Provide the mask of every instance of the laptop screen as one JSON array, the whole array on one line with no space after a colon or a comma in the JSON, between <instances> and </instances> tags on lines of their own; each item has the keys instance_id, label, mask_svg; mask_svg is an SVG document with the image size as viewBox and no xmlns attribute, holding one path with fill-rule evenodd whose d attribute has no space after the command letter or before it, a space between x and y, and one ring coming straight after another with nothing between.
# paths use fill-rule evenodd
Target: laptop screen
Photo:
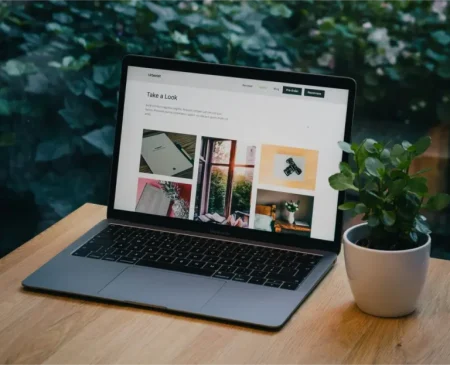
<instances>
[{"instance_id":1,"label":"laptop screen","mask_svg":"<svg viewBox=\"0 0 450 365\"><path fill-rule=\"evenodd\" d=\"M342 154L337 144L344 136L347 108L348 90L235 78L128 66L120 150L114 204L115 209L196 221L210 225L225 225L248 229L307 237L329 241L334 241L337 213L338 193L329 187L328 177L337 171Z\"/></svg>"}]
</instances>

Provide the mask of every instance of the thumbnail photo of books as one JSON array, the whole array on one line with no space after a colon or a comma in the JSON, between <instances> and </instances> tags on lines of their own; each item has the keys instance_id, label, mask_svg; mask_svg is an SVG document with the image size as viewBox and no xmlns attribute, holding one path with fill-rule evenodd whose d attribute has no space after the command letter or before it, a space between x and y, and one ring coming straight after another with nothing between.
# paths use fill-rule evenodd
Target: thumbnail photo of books
<instances>
[{"instance_id":1,"label":"thumbnail photo of books","mask_svg":"<svg viewBox=\"0 0 450 365\"><path fill-rule=\"evenodd\" d=\"M192 179L193 173L193 161L195 153L196 143L196 136L184 134L151 130L143 130L141 150L141 155L139 172L144 173L151 173L166 176L171 176L189 179Z\"/></svg>"},{"instance_id":2,"label":"thumbnail photo of books","mask_svg":"<svg viewBox=\"0 0 450 365\"><path fill-rule=\"evenodd\" d=\"M256 147L236 140L202 137L201 142L195 206L194 220L212 224L217 224L248 228L249 224L251 197L256 155Z\"/></svg>"},{"instance_id":3,"label":"thumbnail photo of books","mask_svg":"<svg viewBox=\"0 0 450 365\"><path fill-rule=\"evenodd\" d=\"M258 189L257 193L255 215L254 224L254 228L257 229L270 232L294 234L306 237L310 237L312 216L314 201L314 197L297 194Z\"/></svg>"},{"instance_id":4,"label":"thumbnail photo of books","mask_svg":"<svg viewBox=\"0 0 450 365\"><path fill-rule=\"evenodd\" d=\"M187 184L143 178L138 178L138 184L136 206L135 212L178 218L187 219L189 218L189 211L191 192L191 185Z\"/></svg>"}]
</instances>

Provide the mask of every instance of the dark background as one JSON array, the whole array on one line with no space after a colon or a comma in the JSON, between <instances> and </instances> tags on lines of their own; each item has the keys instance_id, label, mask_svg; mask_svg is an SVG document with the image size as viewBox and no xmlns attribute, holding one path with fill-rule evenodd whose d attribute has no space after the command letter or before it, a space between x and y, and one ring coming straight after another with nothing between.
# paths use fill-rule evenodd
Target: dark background
<instances>
[{"instance_id":1,"label":"dark background","mask_svg":"<svg viewBox=\"0 0 450 365\"><path fill-rule=\"evenodd\" d=\"M433 168L428 177L431 191L449 191L450 53L449 4L444 1L350 1L316 2L230 1L198 1L161 2L131 1L54 1L0 2L0 258L86 202L106 204L121 58L128 53L326 74L345 75L357 79L358 88L353 140L359 141L366 137L388 141L415 140L426 133L432 136L432 148L412 168L417 170L425 165ZM432 255L450 259L450 214L448 210L430 217L434 233Z\"/></svg>"}]
</instances>

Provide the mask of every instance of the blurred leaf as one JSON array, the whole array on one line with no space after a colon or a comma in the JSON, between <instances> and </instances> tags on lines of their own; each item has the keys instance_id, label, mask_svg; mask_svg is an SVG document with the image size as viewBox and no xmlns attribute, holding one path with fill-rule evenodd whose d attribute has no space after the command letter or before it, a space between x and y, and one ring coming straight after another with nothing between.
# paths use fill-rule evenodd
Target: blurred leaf
<instances>
[{"instance_id":1,"label":"blurred leaf","mask_svg":"<svg viewBox=\"0 0 450 365\"><path fill-rule=\"evenodd\" d=\"M426 208L431 210L435 210L437 211L445 209L450 203L450 195L443 193L439 193L435 195L430 197L425 205Z\"/></svg>"},{"instance_id":2,"label":"blurred leaf","mask_svg":"<svg viewBox=\"0 0 450 365\"><path fill-rule=\"evenodd\" d=\"M45 94L48 90L48 88L49 82L47 78L44 74L39 73L37 74L28 75L28 80L26 88L25 86L25 91L28 92L35 94Z\"/></svg>"},{"instance_id":3,"label":"blurred leaf","mask_svg":"<svg viewBox=\"0 0 450 365\"><path fill-rule=\"evenodd\" d=\"M215 55L211 53L205 53L199 52L200 56L202 57L204 61L212 63L219 63L219 62Z\"/></svg>"},{"instance_id":4,"label":"blurred leaf","mask_svg":"<svg viewBox=\"0 0 450 365\"><path fill-rule=\"evenodd\" d=\"M426 56L430 58L439 63L443 63L447 61L448 59L448 57L442 54L440 54L430 49L427 49L425 53Z\"/></svg>"},{"instance_id":5,"label":"blurred leaf","mask_svg":"<svg viewBox=\"0 0 450 365\"><path fill-rule=\"evenodd\" d=\"M378 177L382 177L380 176L384 175L385 170L385 166L384 165L379 159L371 157L368 157L365 161L365 167L368 173L373 176Z\"/></svg>"},{"instance_id":6,"label":"blurred leaf","mask_svg":"<svg viewBox=\"0 0 450 365\"><path fill-rule=\"evenodd\" d=\"M118 87L120 83L120 74L121 68L119 63L113 64L100 66L96 65L93 68L93 79L96 84L102 85L110 89Z\"/></svg>"},{"instance_id":7,"label":"blurred leaf","mask_svg":"<svg viewBox=\"0 0 450 365\"><path fill-rule=\"evenodd\" d=\"M103 95L102 91L91 81L87 79L85 79L86 87L84 94L88 97L94 100L100 100L100 99Z\"/></svg>"},{"instance_id":8,"label":"blurred leaf","mask_svg":"<svg viewBox=\"0 0 450 365\"><path fill-rule=\"evenodd\" d=\"M421 138L415 143L415 155L418 156L422 154L428 149L431 144L431 137L427 136L425 136Z\"/></svg>"},{"instance_id":9,"label":"blurred leaf","mask_svg":"<svg viewBox=\"0 0 450 365\"><path fill-rule=\"evenodd\" d=\"M432 33L431 34L433 39L437 41L439 43L444 46L448 46L446 45L450 44L450 36L446 31L442 30L438 31L436 31Z\"/></svg>"},{"instance_id":10,"label":"blurred leaf","mask_svg":"<svg viewBox=\"0 0 450 365\"><path fill-rule=\"evenodd\" d=\"M343 151L350 154L354 154L354 151L352 149L350 144L346 142L342 141L340 141L339 140L338 145L341 149Z\"/></svg>"},{"instance_id":11,"label":"blurred leaf","mask_svg":"<svg viewBox=\"0 0 450 365\"><path fill-rule=\"evenodd\" d=\"M10 106L10 104L6 99L0 98L0 116L7 116L11 114L12 112Z\"/></svg>"},{"instance_id":12,"label":"blurred leaf","mask_svg":"<svg viewBox=\"0 0 450 365\"><path fill-rule=\"evenodd\" d=\"M358 189L354 186L352 178L342 173L338 173L333 175L329 177L329 183L332 188L339 191L349 190L353 190L358 191Z\"/></svg>"},{"instance_id":13,"label":"blurred leaf","mask_svg":"<svg viewBox=\"0 0 450 365\"><path fill-rule=\"evenodd\" d=\"M101 151L107 156L112 156L113 151L113 147L114 129L112 126L105 126L101 128L96 130L95 130L83 135L83 139Z\"/></svg>"},{"instance_id":14,"label":"blurred leaf","mask_svg":"<svg viewBox=\"0 0 450 365\"><path fill-rule=\"evenodd\" d=\"M31 63L27 63L17 60L8 60L4 66L2 66L2 68L8 75L13 76L20 76L25 74L37 72L37 68L32 64Z\"/></svg>"},{"instance_id":15,"label":"blurred leaf","mask_svg":"<svg viewBox=\"0 0 450 365\"><path fill-rule=\"evenodd\" d=\"M428 192L427 183L427 179L423 177L415 177L408 180L407 186L408 190L417 194L420 196L422 196Z\"/></svg>"},{"instance_id":16,"label":"blurred leaf","mask_svg":"<svg viewBox=\"0 0 450 365\"><path fill-rule=\"evenodd\" d=\"M342 204L338 206L339 210L343 210L344 211L354 209L356 205L356 202L347 202Z\"/></svg>"},{"instance_id":17,"label":"blurred leaf","mask_svg":"<svg viewBox=\"0 0 450 365\"><path fill-rule=\"evenodd\" d=\"M292 10L288 8L285 4L281 3L278 3L270 7L270 14L273 16L277 17L290 18L292 15Z\"/></svg>"},{"instance_id":18,"label":"blurred leaf","mask_svg":"<svg viewBox=\"0 0 450 365\"><path fill-rule=\"evenodd\" d=\"M72 81L66 81L68 87L70 91L76 95L76 96L80 96L84 91L86 87L85 83L81 80L74 80Z\"/></svg>"},{"instance_id":19,"label":"blurred leaf","mask_svg":"<svg viewBox=\"0 0 450 365\"><path fill-rule=\"evenodd\" d=\"M382 218L383 224L387 226L391 226L394 225L396 217L395 212L391 211L387 211L383 210L382 213Z\"/></svg>"},{"instance_id":20,"label":"blurred leaf","mask_svg":"<svg viewBox=\"0 0 450 365\"><path fill-rule=\"evenodd\" d=\"M187 35L185 34L183 34L177 31L176 31L172 34L172 38L176 44L182 44L186 45L190 43L190 42Z\"/></svg>"},{"instance_id":21,"label":"blurred leaf","mask_svg":"<svg viewBox=\"0 0 450 365\"><path fill-rule=\"evenodd\" d=\"M54 13L52 16L54 20L60 23L65 24L69 24L73 22L73 18L71 15L64 13Z\"/></svg>"},{"instance_id":22,"label":"blurred leaf","mask_svg":"<svg viewBox=\"0 0 450 365\"><path fill-rule=\"evenodd\" d=\"M35 161L39 162L45 162L52 161L67 155L72 152L70 146L59 139L45 141L39 144L37 148Z\"/></svg>"}]
</instances>

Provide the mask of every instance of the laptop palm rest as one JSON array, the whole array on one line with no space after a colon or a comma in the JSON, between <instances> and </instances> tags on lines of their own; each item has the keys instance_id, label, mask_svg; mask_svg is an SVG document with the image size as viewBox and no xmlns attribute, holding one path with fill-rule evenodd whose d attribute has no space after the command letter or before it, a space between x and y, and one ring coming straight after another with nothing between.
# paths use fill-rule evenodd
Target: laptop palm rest
<instances>
[{"instance_id":1,"label":"laptop palm rest","mask_svg":"<svg viewBox=\"0 0 450 365\"><path fill-rule=\"evenodd\" d=\"M218 292L225 282L221 280L187 274L149 268L139 267L129 267L103 289L99 291L99 296L106 298L136 304L150 305L170 309L188 311L197 311L213 297Z\"/></svg>"}]
</instances>

